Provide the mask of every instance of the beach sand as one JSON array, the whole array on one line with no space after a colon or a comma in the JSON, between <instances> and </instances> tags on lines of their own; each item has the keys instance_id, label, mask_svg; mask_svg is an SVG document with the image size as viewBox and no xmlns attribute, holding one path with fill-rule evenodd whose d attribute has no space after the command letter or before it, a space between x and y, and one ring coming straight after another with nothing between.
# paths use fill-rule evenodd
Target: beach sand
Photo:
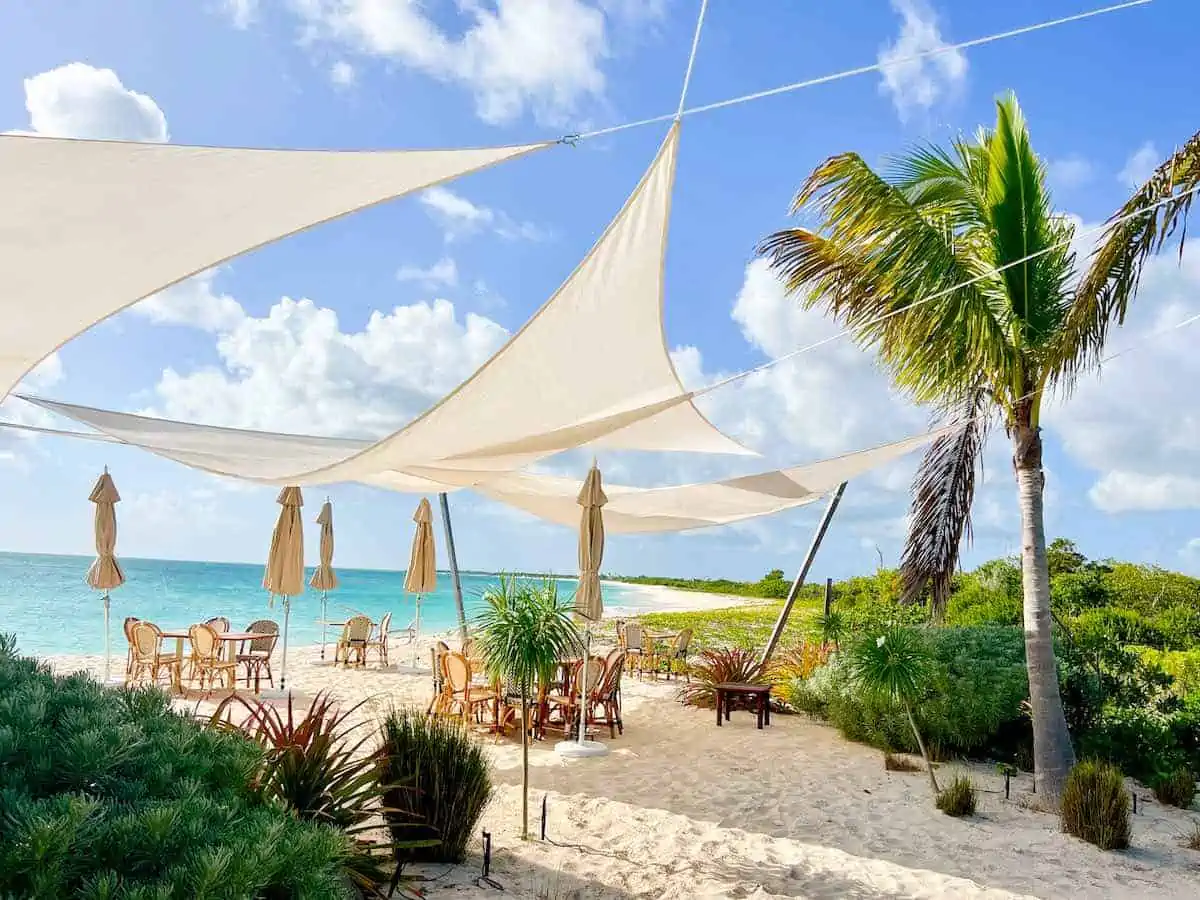
<instances>
[{"instance_id":1,"label":"beach sand","mask_svg":"<svg viewBox=\"0 0 1200 900\"><path fill-rule=\"evenodd\" d=\"M987 766L940 765L943 780L963 769L983 788L979 816L953 820L934 809L925 774L885 772L879 752L844 740L834 729L799 716L772 716L772 726L759 732L750 713L734 713L731 722L717 729L714 712L687 708L675 701L676 683L627 677L623 686L625 734L613 740L601 733L612 752L605 758L564 762L553 753L554 737L531 748L531 841L520 840L520 744L513 738L480 737L495 763L497 795L480 823L493 839L492 876L505 892L479 884L482 850L477 846L464 865L419 867L410 871L431 880L419 886L428 897L605 898L846 898L1186 898L1200 897L1200 853L1179 846L1197 815L1162 807L1141 789L1130 851L1109 854L1060 833L1056 817L1026 808L1031 778L1014 779L1012 801L1003 800L1003 779ZM320 660L319 647L290 649L288 684L303 698L328 689L343 703L368 701L360 713L375 718L394 705L427 705L431 694L427 642L417 649L420 671L410 668L411 646L393 645L391 667L343 670ZM55 657L50 659L59 670L100 669L95 657ZM542 798L547 800L549 842L538 841ZM695 609L690 592L671 601Z\"/></svg>"}]
</instances>

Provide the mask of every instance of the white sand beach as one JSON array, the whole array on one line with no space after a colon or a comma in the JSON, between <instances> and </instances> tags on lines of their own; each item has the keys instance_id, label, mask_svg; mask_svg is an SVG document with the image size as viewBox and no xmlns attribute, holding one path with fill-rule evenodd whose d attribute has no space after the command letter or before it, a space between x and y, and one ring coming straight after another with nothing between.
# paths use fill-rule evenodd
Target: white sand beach
<instances>
[{"instance_id":1,"label":"white sand beach","mask_svg":"<svg viewBox=\"0 0 1200 900\"><path fill-rule=\"evenodd\" d=\"M726 726L717 729L713 712L684 707L675 700L676 683L625 678L623 736L600 735L613 751L606 758L565 762L553 753L554 736L531 749L531 842L520 841L520 744L515 738L480 737L494 761L498 792L480 825L493 836L492 878L504 887L504 894L479 883L481 847L460 867L432 866L412 870L430 880L420 887L428 897L611 898L885 898L1192 898L1200 896L1200 855L1179 846L1196 815L1158 806L1149 791L1140 790L1131 850L1111 854L1060 833L1056 817L1026 808L1031 778L1014 779L1012 801L1003 800L1003 779L987 766L968 766L982 793L980 814L970 819L951 819L933 807L925 774L885 772L879 751L844 740L834 729L799 716L773 716L771 726L759 732L749 713L736 713ZM431 695L427 642L418 648L419 672L410 668L411 646L395 644L390 668L336 669L313 646L289 650L289 683L301 699L327 689L345 704L366 700L364 715L377 716L393 705L427 705ZM53 657L58 670L100 669L96 657ZM542 798L547 798L549 842L537 839ZM682 604L697 598L689 593L673 601Z\"/></svg>"}]
</instances>

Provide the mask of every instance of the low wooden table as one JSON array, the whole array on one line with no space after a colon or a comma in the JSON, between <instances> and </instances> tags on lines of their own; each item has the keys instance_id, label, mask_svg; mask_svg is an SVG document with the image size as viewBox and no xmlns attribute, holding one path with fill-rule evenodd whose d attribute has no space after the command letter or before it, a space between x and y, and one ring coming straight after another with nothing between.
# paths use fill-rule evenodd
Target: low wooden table
<instances>
[{"instance_id":1,"label":"low wooden table","mask_svg":"<svg viewBox=\"0 0 1200 900\"><path fill-rule=\"evenodd\" d=\"M766 725L770 725L770 685L738 683L720 683L715 686L717 721L718 728L722 725L722 717L727 722L730 718L732 702L735 697L746 697L754 699L757 718L757 728L761 730Z\"/></svg>"}]
</instances>

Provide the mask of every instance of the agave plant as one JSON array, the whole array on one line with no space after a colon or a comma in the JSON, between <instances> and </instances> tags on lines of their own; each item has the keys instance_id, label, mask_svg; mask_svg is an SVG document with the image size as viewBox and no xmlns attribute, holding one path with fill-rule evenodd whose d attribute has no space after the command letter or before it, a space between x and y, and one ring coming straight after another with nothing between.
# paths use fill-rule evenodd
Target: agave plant
<instances>
[{"instance_id":1,"label":"agave plant","mask_svg":"<svg viewBox=\"0 0 1200 900\"><path fill-rule=\"evenodd\" d=\"M370 820L384 811L382 801L388 789L382 757L370 746L375 737L366 720L352 722L355 713L364 705L364 701L345 709L337 707L328 692L318 693L306 711L297 712L291 693L285 709L235 694L221 701L210 720L211 727L242 732L257 741L264 750L263 762L253 777L252 786L262 797L284 804L301 819L333 826L352 839L354 851L346 861L346 875L364 896L382 896L382 887L394 879L388 865L395 846L364 836L378 825ZM226 720L233 704L238 704L248 713L239 725Z\"/></svg>"},{"instance_id":2,"label":"agave plant","mask_svg":"<svg viewBox=\"0 0 1200 900\"><path fill-rule=\"evenodd\" d=\"M756 654L749 650L736 648L732 649L706 649L700 653L700 662L693 668L693 681L680 690L678 699L686 705L708 708L716 708L716 684L727 683L760 684L765 682Z\"/></svg>"}]
</instances>

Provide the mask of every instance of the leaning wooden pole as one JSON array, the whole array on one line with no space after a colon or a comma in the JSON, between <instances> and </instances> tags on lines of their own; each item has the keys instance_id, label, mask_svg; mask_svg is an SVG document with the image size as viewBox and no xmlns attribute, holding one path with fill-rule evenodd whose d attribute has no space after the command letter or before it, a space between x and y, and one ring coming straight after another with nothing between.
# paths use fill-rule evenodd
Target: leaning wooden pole
<instances>
[{"instance_id":1,"label":"leaning wooden pole","mask_svg":"<svg viewBox=\"0 0 1200 900\"><path fill-rule=\"evenodd\" d=\"M460 575L458 567L450 514L447 493L439 493L439 499L446 539L447 552L450 568L460 632L460 638L464 643L468 638Z\"/></svg>"},{"instance_id":2,"label":"leaning wooden pole","mask_svg":"<svg viewBox=\"0 0 1200 900\"><path fill-rule=\"evenodd\" d=\"M758 665L760 671L765 670L781 638L789 616L814 560L846 488L846 482L841 482L831 495L825 511L811 542L801 568L792 584L782 609Z\"/></svg>"}]
</instances>

